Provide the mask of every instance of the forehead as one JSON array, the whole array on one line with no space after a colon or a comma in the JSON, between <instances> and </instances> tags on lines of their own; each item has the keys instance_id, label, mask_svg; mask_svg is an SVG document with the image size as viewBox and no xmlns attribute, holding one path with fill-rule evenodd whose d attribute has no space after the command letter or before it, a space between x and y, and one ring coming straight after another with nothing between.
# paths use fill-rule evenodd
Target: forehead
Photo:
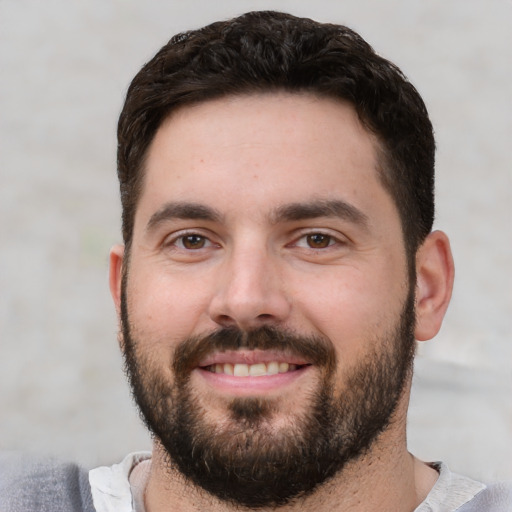
<instances>
[{"instance_id":1,"label":"forehead","mask_svg":"<svg viewBox=\"0 0 512 512\"><path fill-rule=\"evenodd\" d=\"M227 97L177 109L161 125L148 151L145 168L144 184L139 209L155 209L168 200L193 201L229 209L254 206L259 212L287 203L312 199L337 199L340 194L353 202L371 202L371 196L378 192L385 193L378 175L377 140L362 125L353 107L341 101L305 94L274 93L254 95Z\"/></svg>"},{"instance_id":2,"label":"forehead","mask_svg":"<svg viewBox=\"0 0 512 512\"><path fill-rule=\"evenodd\" d=\"M259 94L235 95L179 107L166 118L157 131L149 149L149 154L154 153L155 146L162 147L162 142L168 146L172 137L178 137L181 143L186 142L189 150L196 149L206 150L209 142L216 147L220 144L227 146L240 144L247 148L252 144L255 148L260 144L267 144L274 149L274 155L280 150L285 151L291 146L301 145L306 152L312 144L322 145L324 149L334 149L344 142L346 156L355 156L361 149L367 157L373 158L379 141L363 127L354 108L348 102L308 93L271 92ZM350 143L352 150L348 151Z\"/></svg>"}]
</instances>

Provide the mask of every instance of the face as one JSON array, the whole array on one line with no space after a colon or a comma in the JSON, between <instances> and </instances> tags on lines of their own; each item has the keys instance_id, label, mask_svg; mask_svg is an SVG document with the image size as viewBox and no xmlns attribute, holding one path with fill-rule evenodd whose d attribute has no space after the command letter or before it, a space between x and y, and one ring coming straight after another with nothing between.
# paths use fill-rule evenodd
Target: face
<instances>
[{"instance_id":1,"label":"face","mask_svg":"<svg viewBox=\"0 0 512 512\"><path fill-rule=\"evenodd\" d=\"M408 379L413 350L414 310L400 221L394 204L378 178L375 140L364 130L352 108L339 102L304 95L278 94L221 99L178 110L160 126L147 156L144 187L137 210L129 262L125 261L121 309L125 356L134 393L146 421L179 470L193 482L221 498L252 507L282 504L311 491L365 452L387 427Z\"/></svg>"}]
</instances>

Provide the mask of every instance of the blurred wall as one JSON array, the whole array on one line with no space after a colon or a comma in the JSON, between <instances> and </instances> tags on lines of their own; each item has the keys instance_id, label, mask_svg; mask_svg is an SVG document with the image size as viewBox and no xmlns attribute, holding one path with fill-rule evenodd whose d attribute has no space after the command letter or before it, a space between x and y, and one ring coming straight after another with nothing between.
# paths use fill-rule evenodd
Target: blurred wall
<instances>
[{"instance_id":1,"label":"blurred wall","mask_svg":"<svg viewBox=\"0 0 512 512\"><path fill-rule=\"evenodd\" d=\"M410 413L409 434L411 449L426 459L444 459L454 469L479 478L512 478L512 279L512 169L510 151L512 140L512 40L511 36L512 4L511 0L359 0L331 1L203 0L178 1L92 0L85 2L22 0L0 0L0 411L0 449L21 449L55 454L88 464L113 463L129 451L151 446L132 406L124 379L116 339L116 321L107 286L107 256L110 245L119 241L120 213L115 172L115 127L125 91L134 74L174 33L249 10L270 8L327 21L344 23L359 31L381 54L397 63L422 93L436 128L438 147L437 226L450 234L457 267L456 288L443 330L436 340L421 345Z\"/></svg>"}]
</instances>

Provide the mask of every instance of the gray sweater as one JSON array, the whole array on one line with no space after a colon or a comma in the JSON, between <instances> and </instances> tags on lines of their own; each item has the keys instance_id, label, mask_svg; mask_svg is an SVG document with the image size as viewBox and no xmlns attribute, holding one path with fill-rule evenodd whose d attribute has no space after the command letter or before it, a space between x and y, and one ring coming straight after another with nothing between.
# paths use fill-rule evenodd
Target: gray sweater
<instances>
[{"instance_id":1,"label":"gray sweater","mask_svg":"<svg viewBox=\"0 0 512 512\"><path fill-rule=\"evenodd\" d=\"M0 453L0 512L95 512L88 477L88 471L72 463L64 463L51 460L31 457L17 453Z\"/></svg>"},{"instance_id":2,"label":"gray sweater","mask_svg":"<svg viewBox=\"0 0 512 512\"><path fill-rule=\"evenodd\" d=\"M456 512L512 512L512 485L508 483L496 483L487 487L478 494L471 501L459 508ZM438 510L432 510L432 512L438 512ZM443 510L439 509L439 512L444 512Z\"/></svg>"}]
</instances>

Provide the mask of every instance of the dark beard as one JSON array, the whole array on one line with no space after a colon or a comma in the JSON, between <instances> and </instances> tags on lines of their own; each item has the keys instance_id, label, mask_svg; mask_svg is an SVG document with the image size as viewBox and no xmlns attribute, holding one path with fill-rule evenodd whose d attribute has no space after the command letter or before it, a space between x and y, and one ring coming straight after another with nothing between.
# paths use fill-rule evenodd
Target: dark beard
<instances>
[{"instance_id":1,"label":"dark beard","mask_svg":"<svg viewBox=\"0 0 512 512\"><path fill-rule=\"evenodd\" d=\"M188 480L221 500L249 508L277 507L309 495L320 485L340 473L347 463L365 454L379 435L387 428L410 375L415 347L413 334L414 322L414 299L411 292L395 328L372 342L376 348L345 375L342 390L337 397L333 388L336 375L336 354L332 343L326 338L296 336L275 328L265 327L247 333L234 329L222 329L204 337L184 340L177 347L171 362L175 380L172 384L144 352L144 340L133 339L127 310L126 289L124 284L122 302L122 320L125 366L134 397L146 425L165 449L170 459L170 471L176 468ZM277 429L271 424L275 405L270 399L234 398L228 406L229 420L221 425L207 422L207 412L189 384L190 373L201 358L215 350L230 350L242 347L250 349L274 349L289 350L313 363L321 375L315 391L311 394L306 412L293 418L286 429Z\"/></svg>"}]
</instances>

